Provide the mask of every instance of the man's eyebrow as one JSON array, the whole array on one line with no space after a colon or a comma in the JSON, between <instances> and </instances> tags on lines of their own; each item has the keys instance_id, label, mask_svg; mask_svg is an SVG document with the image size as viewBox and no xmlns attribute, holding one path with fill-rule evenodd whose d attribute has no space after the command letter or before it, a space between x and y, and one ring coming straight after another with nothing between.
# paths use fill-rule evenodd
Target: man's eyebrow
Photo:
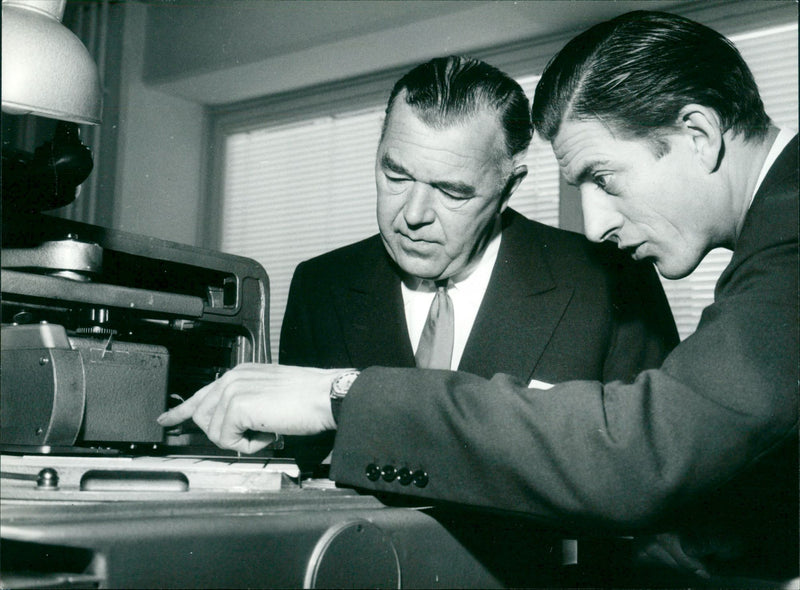
<instances>
[{"instance_id":1,"label":"man's eyebrow","mask_svg":"<svg viewBox=\"0 0 800 590\"><path fill-rule=\"evenodd\" d=\"M433 187L446 192L455 193L467 197L472 197L475 193L475 187L468 184L455 181L449 181L443 180L441 181L433 181L428 184ZM388 153L384 153L381 158L381 166L393 172L409 178L414 178L414 176L400 164L391 158Z\"/></svg>"},{"instance_id":2,"label":"man's eyebrow","mask_svg":"<svg viewBox=\"0 0 800 590\"><path fill-rule=\"evenodd\" d=\"M381 158L381 166L390 170L398 174L401 174L410 178L413 177L403 166L392 159L388 153L384 153Z\"/></svg>"},{"instance_id":3,"label":"man's eyebrow","mask_svg":"<svg viewBox=\"0 0 800 590\"><path fill-rule=\"evenodd\" d=\"M455 193L469 198L475 194L475 188L469 184L457 182L445 181L431 182L431 186L448 193Z\"/></svg>"},{"instance_id":4,"label":"man's eyebrow","mask_svg":"<svg viewBox=\"0 0 800 590\"><path fill-rule=\"evenodd\" d=\"M594 160L596 161L591 161L585 164L581 170L575 177L567 178L565 177L567 184L571 186L578 186L582 184L591 177L596 169L606 165L608 165L608 160Z\"/></svg>"}]
</instances>

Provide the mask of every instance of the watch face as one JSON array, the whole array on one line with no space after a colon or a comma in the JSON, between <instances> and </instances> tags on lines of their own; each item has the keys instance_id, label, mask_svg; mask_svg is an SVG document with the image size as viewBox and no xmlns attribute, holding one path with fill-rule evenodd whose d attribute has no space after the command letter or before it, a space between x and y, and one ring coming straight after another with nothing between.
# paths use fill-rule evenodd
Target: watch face
<instances>
[{"instance_id":1,"label":"watch face","mask_svg":"<svg viewBox=\"0 0 800 590\"><path fill-rule=\"evenodd\" d=\"M359 375L359 371L351 371L338 376L333 382L331 390L331 397L337 398L341 398L345 396L349 390L352 384Z\"/></svg>"}]
</instances>

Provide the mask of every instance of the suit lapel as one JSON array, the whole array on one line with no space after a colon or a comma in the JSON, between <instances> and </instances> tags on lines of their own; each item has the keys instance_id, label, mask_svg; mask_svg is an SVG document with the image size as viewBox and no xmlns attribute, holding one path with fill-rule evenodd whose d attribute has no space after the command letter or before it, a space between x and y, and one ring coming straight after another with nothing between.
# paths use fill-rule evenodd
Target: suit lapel
<instances>
[{"instance_id":1,"label":"suit lapel","mask_svg":"<svg viewBox=\"0 0 800 590\"><path fill-rule=\"evenodd\" d=\"M414 367L415 363L406 324L399 277L380 243L380 251L365 259L349 286L333 289L333 302L343 328L346 348L350 357L362 360L358 368L375 365L399 367Z\"/></svg>"},{"instance_id":2,"label":"suit lapel","mask_svg":"<svg viewBox=\"0 0 800 590\"><path fill-rule=\"evenodd\" d=\"M505 228L498 257L489 283L458 369L489 378L499 372L510 374L527 383L548 343L572 295L572 288L557 288L538 239L524 232L520 223L514 223L514 214L508 214L511 220Z\"/></svg>"}]
</instances>

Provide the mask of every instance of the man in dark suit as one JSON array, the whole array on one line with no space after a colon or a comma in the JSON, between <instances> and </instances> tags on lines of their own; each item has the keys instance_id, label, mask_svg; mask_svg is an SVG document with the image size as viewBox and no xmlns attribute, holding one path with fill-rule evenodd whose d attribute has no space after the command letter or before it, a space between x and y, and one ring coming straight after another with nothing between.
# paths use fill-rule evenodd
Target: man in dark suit
<instances>
[{"instance_id":1,"label":"man in dark suit","mask_svg":"<svg viewBox=\"0 0 800 590\"><path fill-rule=\"evenodd\" d=\"M566 525L624 532L660 531L659 543L644 546L675 566L713 575L756 576L779 585L798 576L798 318L798 138L770 124L750 71L734 47L715 31L684 18L656 12L636 12L596 25L569 42L547 67L538 86L533 106L534 124L552 142L564 177L580 187L588 237L616 242L636 259L651 259L663 275L676 278L691 273L711 247L732 248L733 258L716 285L715 301L704 312L696 332L676 347L659 369L643 371L633 383L573 381L542 391L526 388L501 373L488 380L464 373L372 367L356 375L346 371L248 365L233 371L162 420L169 424L191 416L219 446L252 452L264 445L247 431L311 433L338 425L331 475L338 483L523 514ZM711 584L748 584L722 577Z\"/></svg>"},{"instance_id":2,"label":"man in dark suit","mask_svg":"<svg viewBox=\"0 0 800 590\"><path fill-rule=\"evenodd\" d=\"M487 377L503 372L526 384L532 381L550 383L573 379L630 381L642 370L658 366L679 340L672 315L654 268L647 262L636 263L610 244L595 244L580 235L530 221L506 206L527 169L521 163L530 141L529 102L520 86L501 71L479 60L453 56L433 59L412 69L395 84L388 102L386 119L376 157L377 216L380 234L301 263L294 274L282 327L279 359L282 364L318 367L416 366L415 355L433 295L431 281L447 279L455 313L455 346L448 367ZM332 447L333 431L313 441L287 439L288 452L304 464L314 462L308 445L318 444L323 458Z\"/></svg>"}]
</instances>

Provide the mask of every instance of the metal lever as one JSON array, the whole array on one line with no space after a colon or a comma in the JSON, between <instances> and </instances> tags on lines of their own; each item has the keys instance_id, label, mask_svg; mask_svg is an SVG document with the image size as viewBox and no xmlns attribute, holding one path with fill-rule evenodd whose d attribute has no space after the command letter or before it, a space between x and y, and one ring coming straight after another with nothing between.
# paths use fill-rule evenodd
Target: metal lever
<instances>
[{"instance_id":1,"label":"metal lever","mask_svg":"<svg viewBox=\"0 0 800 590\"><path fill-rule=\"evenodd\" d=\"M103 250L97 243L79 241L71 234L67 239L44 242L36 248L11 248L2 250L2 268L32 268L44 270L63 271L71 271L79 273L100 273L102 269Z\"/></svg>"},{"instance_id":2,"label":"metal lever","mask_svg":"<svg viewBox=\"0 0 800 590\"><path fill-rule=\"evenodd\" d=\"M0 478L21 480L28 481L36 481L38 489L46 489L53 490L58 489L59 478L56 470L51 468L44 468L36 474L0 472Z\"/></svg>"}]
</instances>

